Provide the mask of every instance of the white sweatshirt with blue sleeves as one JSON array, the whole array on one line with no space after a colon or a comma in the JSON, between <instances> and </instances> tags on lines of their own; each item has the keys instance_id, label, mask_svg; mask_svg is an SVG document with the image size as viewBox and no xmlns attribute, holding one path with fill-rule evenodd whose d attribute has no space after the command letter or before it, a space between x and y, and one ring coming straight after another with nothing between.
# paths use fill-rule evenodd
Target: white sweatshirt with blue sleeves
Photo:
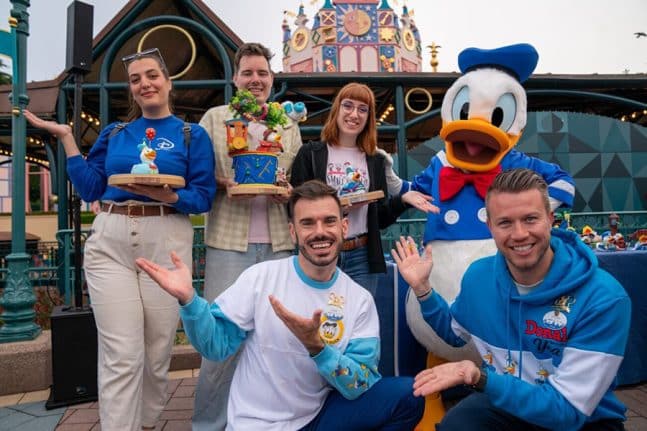
<instances>
[{"instance_id":1,"label":"white sweatshirt with blue sleeves","mask_svg":"<svg viewBox=\"0 0 647 431\"><path fill-rule=\"evenodd\" d=\"M586 423L606 418L624 418L625 408L613 393L618 369L622 361L630 325L631 302L622 286L609 274L598 267L597 260L591 250L572 232L552 229L551 247L555 254L549 271L543 281L526 295L520 295L508 271L505 260L501 254L481 259L472 264L463 277L461 292L451 307L437 294L420 304L426 321L450 344L459 346L472 338L483 359L483 366L489 369L485 392L495 406L527 421L549 429L577 430Z\"/></svg>"},{"instance_id":2,"label":"white sweatshirt with blue sleeves","mask_svg":"<svg viewBox=\"0 0 647 431\"><path fill-rule=\"evenodd\" d=\"M309 423L319 411L329 391L336 388L347 400L357 398L381 378L377 370L379 359L379 321L372 295L338 269L330 282L318 282L307 277L299 267L298 258L294 257L260 263L244 271L235 283L211 304L196 295L191 302L181 307L180 314L189 339L196 349L207 359L219 361L234 353L242 345L243 350L233 378L228 407L228 424L233 429L299 429ZM272 294L290 311L304 317L310 317L316 309L324 310L319 333L326 346L316 357L311 357L303 345L276 315L268 299Z\"/></svg>"}]
</instances>

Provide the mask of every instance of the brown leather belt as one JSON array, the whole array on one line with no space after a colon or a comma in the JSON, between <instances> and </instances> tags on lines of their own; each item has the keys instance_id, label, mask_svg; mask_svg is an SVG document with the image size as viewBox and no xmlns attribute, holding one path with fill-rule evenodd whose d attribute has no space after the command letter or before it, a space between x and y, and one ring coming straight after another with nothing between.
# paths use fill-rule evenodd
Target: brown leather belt
<instances>
[{"instance_id":1,"label":"brown leather belt","mask_svg":"<svg viewBox=\"0 0 647 431\"><path fill-rule=\"evenodd\" d=\"M162 205L140 205L142 204L120 205L104 203L100 206L102 211L108 213L126 215L130 217L164 216L165 215L177 213L175 208Z\"/></svg>"},{"instance_id":2,"label":"brown leather belt","mask_svg":"<svg viewBox=\"0 0 647 431\"><path fill-rule=\"evenodd\" d=\"M356 249L360 247L366 246L368 242L368 234L363 234L358 236L344 240L342 246L342 251L348 251Z\"/></svg>"}]
</instances>

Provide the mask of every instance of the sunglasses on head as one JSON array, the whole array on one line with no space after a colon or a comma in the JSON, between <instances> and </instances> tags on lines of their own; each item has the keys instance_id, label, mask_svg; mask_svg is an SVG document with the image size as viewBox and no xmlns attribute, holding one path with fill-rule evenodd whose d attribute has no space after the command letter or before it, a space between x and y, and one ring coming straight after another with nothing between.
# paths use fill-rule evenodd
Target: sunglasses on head
<instances>
[{"instance_id":1,"label":"sunglasses on head","mask_svg":"<svg viewBox=\"0 0 647 431\"><path fill-rule=\"evenodd\" d=\"M168 71L163 58L158 48L152 48L141 51L122 57L122 61L126 69L130 63L137 60L144 58L154 58L158 59L161 66L163 70Z\"/></svg>"}]
</instances>

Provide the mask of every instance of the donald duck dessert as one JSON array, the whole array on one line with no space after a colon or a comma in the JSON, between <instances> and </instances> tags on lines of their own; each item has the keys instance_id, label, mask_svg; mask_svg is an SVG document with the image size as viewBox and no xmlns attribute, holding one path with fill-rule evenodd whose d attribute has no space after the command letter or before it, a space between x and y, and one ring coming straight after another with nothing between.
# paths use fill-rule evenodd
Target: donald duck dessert
<instances>
[{"instance_id":1,"label":"donald duck dessert","mask_svg":"<svg viewBox=\"0 0 647 431\"><path fill-rule=\"evenodd\" d=\"M131 174L157 174L160 172L154 162L156 156L156 152L149 144L156 137L156 132L154 128L147 128L145 132L147 137L136 147L140 152L140 156L141 163L133 165L131 169Z\"/></svg>"},{"instance_id":2,"label":"donald duck dessert","mask_svg":"<svg viewBox=\"0 0 647 431\"><path fill-rule=\"evenodd\" d=\"M571 177L558 166L526 155L514 149L520 138L526 123L527 98L522 83L527 80L538 62L538 54L532 46L527 44L517 44L491 50L468 48L460 53L458 60L462 76L447 90L441 107L442 125L439 136L445 141L445 150L437 153L431 160L427 168L412 180L411 189L433 196L434 202L441 210L438 214L428 213L424 235L424 243L432 242L434 263L430 278L433 289L451 303L459 293L462 276L473 260L496 253L496 247L486 224L485 193L497 174L504 170L515 168L529 168L541 174L548 184L552 209L572 205L574 194L574 183ZM444 343L424 321L415 295L409 293L406 308L407 321L414 336L430 352L444 359L454 361L471 357L480 364L481 358L471 356L472 348L471 342L458 350Z\"/></svg>"}]
</instances>

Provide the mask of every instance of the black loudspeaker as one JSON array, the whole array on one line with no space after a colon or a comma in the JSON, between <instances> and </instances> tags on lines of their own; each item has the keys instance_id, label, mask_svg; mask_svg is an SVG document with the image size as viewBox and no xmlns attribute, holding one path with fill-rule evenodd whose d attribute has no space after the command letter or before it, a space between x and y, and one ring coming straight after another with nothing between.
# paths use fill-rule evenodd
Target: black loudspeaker
<instances>
[{"instance_id":1,"label":"black loudspeaker","mask_svg":"<svg viewBox=\"0 0 647 431\"><path fill-rule=\"evenodd\" d=\"M91 70L92 58L93 5L86 4L79 1L74 1L68 6L67 13L67 41L66 64L66 71L73 73L86 73Z\"/></svg>"},{"instance_id":2,"label":"black loudspeaker","mask_svg":"<svg viewBox=\"0 0 647 431\"><path fill-rule=\"evenodd\" d=\"M79 309L67 306L56 306L53 311L51 317L52 369L52 377L53 383L50 391L50 395L45 408L50 409L68 405L88 402L97 400L97 332L94 317L91 309Z\"/></svg>"}]
</instances>

